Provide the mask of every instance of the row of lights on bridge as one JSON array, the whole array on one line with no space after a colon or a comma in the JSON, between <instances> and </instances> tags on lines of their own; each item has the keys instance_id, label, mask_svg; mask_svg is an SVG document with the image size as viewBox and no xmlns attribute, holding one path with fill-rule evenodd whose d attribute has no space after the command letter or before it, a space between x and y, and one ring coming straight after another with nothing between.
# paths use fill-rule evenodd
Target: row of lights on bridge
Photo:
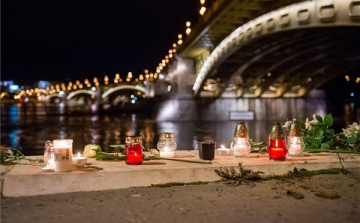
<instances>
[{"instance_id":1,"label":"row of lights on bridge","mask_svg":"<svg viewBox=\"0 0 360 223\"><path fill-rule=\"evenodd\" d=\"M31 96L35 93L38 97L42 94L52 94L67 91L81 89L85 88L85 87L94 89L93 85L94 86L99 86L100 83L97 77L93 77L93 84L87 79L84 80L84 83L82 83L78 80L73 84L72 82L68 82L67 86L63 83L49 86L45 89L37 89L39 88L24 90L20 91L18 95L14 96L18 99L26 95ZM178 33L178 38L177 42L172 44L172 48L168 52L164 59L160 62L156 68L156 72L152 73L147 70L148 69L144 70L144 75L140 73L139 78L135 78L134 82L145 81L151 81L158 78L160 73L166 66L174 56L176 52L178 47L183 43L183 35ZM201 7L199 11L200 15L203 16L206 10L205 3L206 0L200 0ZM124 81L119 74L115 74L115 78L113 80L114 84L122 83ZM185 32L188 37L191 32L191 22L187 20L186 24L186 28ZM128 74L125 81L130 83L133 77L132 72L128 72ZM104 84L107 85L111 82L107 74L104 78ZM357 84L360 80L358 77ZM1 98L4 96L2 92Z\"/></svg>"},{"instance_id":2,"label":"row of lights on bridge","mask_svg":"<svg viewBox=\"0 0 360 223\"><path fill-rule=\"evenodd\" d=\"M161 74L159 73L163 70L173 57L176 52L177 48L183 43L183 36L182 34L178 34L178 38L177 42L172 44L172 49L169 50L167 55L165 57L158 65L156 68L156 73L154 74ZM200 0L201 7L199 12L201 16L203 16L206 10L205 4L205 0ZM189 21L187 21L185 25L186 25L186 29L185 32L187 36L189 36L192 30L191 29L191 22Z\"/></svg>"},{"instance_id":3,"label":"row of lights on bridge","mask_svg":"<svg viewBox=\"0 0 360 223\"><path fill-rule=\"evenodd\" d=\"M347 74L345 77L345 80L349 82L350 80L350 78ZM357 77L355 81L356 83L360 83L360 77Z\"/></svg>"},{"instance_id":4,"label":"row of lights on bridge","mask_svg":"<svg viewBox=\"0 0 360 223\"><path fill-rule=\"evenodd\" d=\"M93 78L93 83L90 82L89 79L85 79L83 84L77 79L74 83L70 81L67 84L63 83L49 86L44 89L39 89L37 88L33 89L21 90L18 94L14 96L14 99L19 99L24 96L31 96L35 95L39 97L42 95L49 95L66 91L75 90L86 88L90 88L93 90L97 88L94 88L100 85L99 79L96 77ZM125 81L128 82L135 81L136 83L146 81L153 81L158 78L158 73L152 73L145 69L144 72L146 74L140 74L139 77L133 80L133 76L132 72L128 72ZM116 73L112 83L117 84L124 82L122 78L120 78L120 74ZM109 78L106 74L104 77L104 84L106 85L111 84ZM4 91L0 96L2 99L6 94Z\"/></svg>"}]
</instances>

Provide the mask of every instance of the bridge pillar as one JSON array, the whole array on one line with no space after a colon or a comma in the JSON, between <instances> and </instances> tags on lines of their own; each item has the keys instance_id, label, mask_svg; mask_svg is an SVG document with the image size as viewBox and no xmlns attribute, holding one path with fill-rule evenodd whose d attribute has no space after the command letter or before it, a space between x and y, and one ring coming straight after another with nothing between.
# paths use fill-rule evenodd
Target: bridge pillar
<instances>
[{"instance_id":1,"label":"bridge pillar","mask_svg":"<svg viewBox=\"0 0 360 223\"><path fill-rule=\"evenodd\" d=\"M145 86L146 92L146 96L150 98L153 98L155 95L155 84L152 82L148 82Z\"/></svg>"},{"instance_id":2,"label":"bridge pillar","mask_svg":"<svg viewBox=\"0 0 360 223\"><path fill-rule=\"evenodd\" d=\"M171 86L171 90L170 94L172 98L192 98L193 94L192 87L194 83L196 78L196 74L194 65L194 61L175 54L176 62L169 64L168 70L164 80L157 81L163 86L157 86L160 92L165 90L166 88L169 92L169 87L164 85L166 84Z\"/></svg>"}]
</instances>

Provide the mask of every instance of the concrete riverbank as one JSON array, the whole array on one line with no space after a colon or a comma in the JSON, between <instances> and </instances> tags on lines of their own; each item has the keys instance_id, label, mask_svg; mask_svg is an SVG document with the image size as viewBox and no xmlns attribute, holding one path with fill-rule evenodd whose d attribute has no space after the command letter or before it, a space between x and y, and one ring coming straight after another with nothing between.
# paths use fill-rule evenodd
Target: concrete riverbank
<instances>
[{"instance_id":1,"label":"concrete riverbank","mask_svg":"<svg viewBox=\"0 0 360 223\"><path fill-rule=\"evenodd\" d=\"M267 154L251 154L250 158L237 158L230 156L216 156L211 164L190 163L178 161L162 160L144 161L143 165L131 166L126 164L122 161L97 161L94 159L87 160L95 166L102 167L104 170L84 169L74 168L73 172L55 173L46 173L42 172L42 165L30 165L26 162L12 166L1 166L2 170L2 194L6 197L14 197L31 196L64 193L74 192L97 191L136 187L145 187L155 183L184 182L207 181L205 182L217 181L220 179L214 171L222 166L229 167L234 167L241 163L248 169L255 171L261 171L267 174L284 174L291 170L295 167L310 170L315 170L331 168L341 168L338 154L322 153L320 154L307 154L303 157L289 157L283 162L270 161ZM348 154L341 154L345 168L360 168L360 155ZM197 150L191 151L176 151L175 158L179 159L196 161L199 160Z\"/></svg>"}]
</instances>

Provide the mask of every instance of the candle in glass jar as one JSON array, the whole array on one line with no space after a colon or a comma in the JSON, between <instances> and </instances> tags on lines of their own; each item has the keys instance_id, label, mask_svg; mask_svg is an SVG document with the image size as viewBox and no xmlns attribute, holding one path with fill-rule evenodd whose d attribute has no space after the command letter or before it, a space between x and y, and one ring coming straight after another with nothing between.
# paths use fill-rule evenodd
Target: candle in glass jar
<instances>
[{"instance_id":1,"label":"candle in glass jar","mask_svg":"<svg viewBox=\"0 0 360 223\"><path fill-rule=\"evenodd\" d=\"M244 157L248 156L248 154L247 147L243 145L238 145L234 147L234 156L239 157Z\"/></svg>"},{"instance_id":2,"label":"candle in glass jar","mask_svg":"<svg viewBox=\"0 0 360 223\"><path fill-rule=\"evenodd\" d=\"M228 148L227 147L226 149L224 145L221 145L221 148L217 148L217 155L222 156L228 156L232 155L232 149Z\"/></svg>"},{"instance_id":3,"label":"candle in glass jar","mask_svg":"<svg viewBox=\"0 0 360 223\"><path fill-rule=\"evenodd\" d=\"M135 142L129 143L126 144L126 164L131 165L138 165L142 164L143 158L143 150L140 140L139 142Z\"/></svg>"},{"instance_id":4,"label":"candle in glass jar","mask_svg":"<svg viewBox=\"0 0 360 223\"><path fill-rule=\"evenodd\" d=\"M69 139L59 139L53 141L54 145L54 171L57 172L65 172L72 171L72 144L73 140Z\"/></svg>"},{"instance_id":5,"label":"candle in glass jar","mask_svg":"<svg viewBox=\"0 0 360 223\"><path fill-rule=\"evenodd\" d=\"M78 156L73 156L72 161L72 165L85 165L87 161L87 158L82 156L81 156L80 152L76 155Z\"/></svg>"},{"instance_id":6,"label":"candle in glass jar","mask_svg":"<svg viewBox=\"0 0 360 223\"><path fill-rule=\"evenodd\" d=\"M160 157L167 158L174 158L174 151L171 151L170 148L166 147L164 147L163 150L160 151Z\"/></svg>"},{"instance_id":7,"label":"candle in glass jar","mask_svg":"<svg viewBox=\"0 0 360 223\"><path fill-rule=\"evenodd\" d=\"M300 144L299 145L297 141L297 137L293 137L293 142L290 146L289 151L289 155L291 155L296 156L301 155L302 151L302 148Z\"/></svg>"}]
</instances>

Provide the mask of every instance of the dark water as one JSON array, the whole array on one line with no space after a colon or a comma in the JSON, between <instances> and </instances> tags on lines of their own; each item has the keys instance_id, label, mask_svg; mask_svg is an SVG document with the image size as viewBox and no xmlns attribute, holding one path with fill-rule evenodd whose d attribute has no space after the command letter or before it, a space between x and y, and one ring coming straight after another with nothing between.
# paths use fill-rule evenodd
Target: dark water
<instances>
[{"instance_id":1,"label":"dark water","mask_svg":"<svg viewBox=\"0 0 360 223\"><path fill-rule=\"evenodd\" d=\"M68 138L74 140L73 148L75 152L81 152L86 144L99 144L105 151L109 151L108 146L114 144L124 144L125 136L140 135L143 137L143 144L145 148L155 147L161 132L171 132L175 133L175 137L179 150L197 149L197 142L202 141L215 141L218 145L223 144L228 147L233 139L233 133L238 121L186 122L182 122L166 121L158 122L152 119L150 114L143 113L137 114L125 114L121 113L101 114L91 114L85 115L80 113L76 113L71 115L48 115L51 111L64 109L58 105L47 105L39 103L25 106L22 104L2 104L1 109L1 144L15 148L27 155L38 155L43 154L44 142L47 140ZM248 127L250 138L256 141L266 141L271 128L273 120L265 121L250 121L246 123ZM338 131L346 124L350 123L357 116L344 113L350 117L345 116L335 119L335 125ZM349 104L340 109L356 115L360 110L347 111L352 108ZM83 107L73 107L70 109L81 111L91 110L91 108ZM283 123L287 120L277 120Z\"/></svg>"}]
</instances>

